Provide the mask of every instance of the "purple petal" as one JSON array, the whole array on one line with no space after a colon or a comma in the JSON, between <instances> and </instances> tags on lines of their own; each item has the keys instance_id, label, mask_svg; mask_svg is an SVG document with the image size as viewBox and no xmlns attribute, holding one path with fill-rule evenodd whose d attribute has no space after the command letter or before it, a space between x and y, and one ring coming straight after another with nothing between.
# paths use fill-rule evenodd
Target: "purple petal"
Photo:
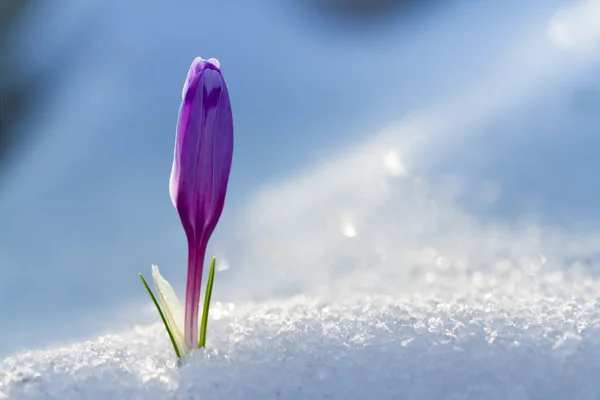
<instances>
[{"instance_id":1,"label":"purple petal","mask_svg":"<svg viewBox=\"0 0 600 400\"><path fill-rule=\"evenodd\" d=\"M183 87L182 94L182 100L184 99L189 85L193 78L199 74L205 68L205 64L209 63L216 67L216 68L220 70L220 64L217 59L211 58L207 60L204 60L200 57L196 57L193 61L189 69L187 77Z\"/></svg>"},{"instance_id":2,"label":"purple petal","mask_svg":"<svg viewBox=\"0 0 600 400\"><path fill-rule=\"evenodd\" d=\"M197 58L192 63L183 90L183 98L178 120L173 165L170 180L170 192L171 198L180 216L189 243L188 278L186 290L185 335L188 346L197 345L198 335L198 312L203 265L207 243L216 226L224 206L233 153L233 121L228 91L220 70L218 61L214 59L204 60Z\"/></svg>"}]
</instances>

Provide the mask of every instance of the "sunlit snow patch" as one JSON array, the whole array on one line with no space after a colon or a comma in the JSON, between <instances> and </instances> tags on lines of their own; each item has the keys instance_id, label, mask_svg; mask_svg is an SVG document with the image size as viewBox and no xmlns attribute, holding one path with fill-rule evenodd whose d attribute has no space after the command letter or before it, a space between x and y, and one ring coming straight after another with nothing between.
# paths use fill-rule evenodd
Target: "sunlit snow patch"
<instances>
[{"instance_id":1,"label":"sunlit snow patch","mask_svg":"<svg viewBox=\"0 0 600 400\"><path fill-rule=\"evenodd\" d=\"M105 336L69 347L16 354L0 363L0 391L10 399L261 399L432 399L529 399L534 400L593 399L600 395L600 313L595 302L600 285L596 280L583 279L573 286L561 276L550 275L517 283L478 273L476 277L446 281L445 288L433 282L406 296L358 296L341 303L300 297L281 302L242 305L216 304L207 351L197 350L179 367L162 326L141 327L123 334Z\"/></svg>"}]
</instances>

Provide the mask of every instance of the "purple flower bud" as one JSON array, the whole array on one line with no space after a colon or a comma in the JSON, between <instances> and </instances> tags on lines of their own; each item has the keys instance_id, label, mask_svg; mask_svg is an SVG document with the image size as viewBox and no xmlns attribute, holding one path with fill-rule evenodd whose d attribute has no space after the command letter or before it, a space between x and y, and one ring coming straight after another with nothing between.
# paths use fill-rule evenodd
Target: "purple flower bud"
<instances>
[{"instance_id":1,"label":"purple flower bud","mask_svg":"<svg viewBox=\"0 0 600 400\"><path fill-rule=\"evenodd\" d=\"M170 179L170 194L173 203L178 212L188 240L188 271L185 302L184 335L186 344L190 349L198 346L198 315L203 265L208 241L214 230L223 210L233 154L233 119L228 91L217 60L197 58L192 63L183 87L182 100L177 123L173 166Z\"/></svg>"}]
</instances>

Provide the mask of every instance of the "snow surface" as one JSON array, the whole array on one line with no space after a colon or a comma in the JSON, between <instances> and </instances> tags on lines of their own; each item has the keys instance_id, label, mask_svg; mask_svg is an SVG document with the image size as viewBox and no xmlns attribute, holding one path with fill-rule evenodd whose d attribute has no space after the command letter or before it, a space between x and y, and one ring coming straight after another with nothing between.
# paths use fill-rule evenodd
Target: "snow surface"
<instances>
[{"instance_id":1,"label":"snow surface","mask_svg":"<svg viewBox=\"0 0 600 400\"><path fill-rule=\"evenodd\" d=\"M532 399L598 399L600 395L600 314L596 301L599 285L597 281L585 280L579 285L569 285L555 274L516 285L476 274L470 290L454 292L451 287L437 287L428 295L357 297L342 303L298 297L284 301L242 305L218 304L214 305L207 351L197 351L178 366L162 326L138 327L129 332L105 336L64 348L20 353L6 359L0 365L0 397L14 399L286 399Z\"/></svg>"}]
</instances>

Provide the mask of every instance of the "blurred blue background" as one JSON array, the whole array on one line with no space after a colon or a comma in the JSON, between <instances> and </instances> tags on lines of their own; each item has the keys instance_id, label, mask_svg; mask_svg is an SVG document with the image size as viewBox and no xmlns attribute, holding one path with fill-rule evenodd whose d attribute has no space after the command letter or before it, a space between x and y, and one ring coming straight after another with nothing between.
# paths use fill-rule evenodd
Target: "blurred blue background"
<instances>
[{"instance_id":1,"label":"blurred blue background","mask_svg":"<svg viewBox=\"0 0 600 400\"><path fill-rule=\"evenodd\" d=\"M226 211L210 246L214 254L226 251L230 261L242 257L232 232L248 198L260 185L283 178L326 157L329 153L369 137L413 111L425 109L484 79L500 65L511 66L507 55L532 26L543 26L567 0L503 1L429 1L384 9L381 16L346 15L303 1L206 2L148 3L139 1L71 2L31 2L8 30L2 62L4 81L22 82L29 109L10 129L14 139L0 170L0 356L22 349L59 343L150 320L136 311L149 302L136 274L155 263L178 290L183 288L187 253L185 237L168 195L175 126L183 81L190 63L197 56L219 58L230 90L235 121L235 155ZM597 216L600 80L598 63L582 62L559 78L547 77L527 102L515 108L506 103L501 116L479 128L491 134L465 138L458 132L447 132L448 139L431 144L438 156L422 166L422 173L434 176L451 172L472 177L491 178L502 183L505 196L491 208L476 204L469 198L458 199L463 206L489 218L517 219L524 214L545 221L573 224L576 229L594 230ZM236 293L234 264L218 276L218 299L250 299L260 286Z\"/></svg>"}]
</instances>

